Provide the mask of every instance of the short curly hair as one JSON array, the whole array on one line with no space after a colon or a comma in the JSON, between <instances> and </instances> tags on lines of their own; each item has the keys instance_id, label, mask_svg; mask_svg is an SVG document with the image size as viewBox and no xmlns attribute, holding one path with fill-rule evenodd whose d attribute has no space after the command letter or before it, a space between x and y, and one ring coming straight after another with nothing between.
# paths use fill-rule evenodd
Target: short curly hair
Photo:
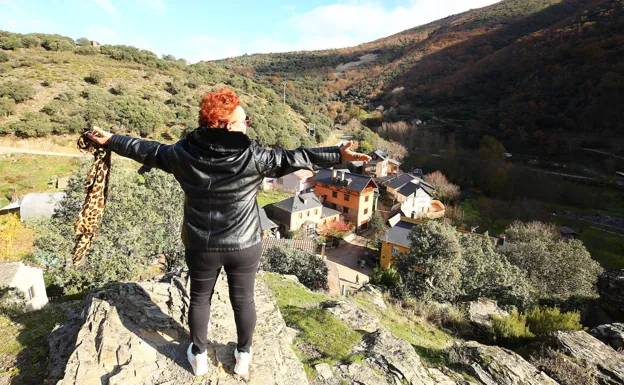
<instances>
[{"instance_id":1,"label":"short curly hair","mask_svg":"<svg viewBox=\"0 0 624 385\"><path fill-rule=\"evenodd\" d=\"M234 111L240 104L239 98L229 87L225 87L214 92L209 92L204 95L200 103L199 119L198 120L200 127L205 127L214 128L223 127L228 124L228 119Z\"/></svg>"}]
</instances>

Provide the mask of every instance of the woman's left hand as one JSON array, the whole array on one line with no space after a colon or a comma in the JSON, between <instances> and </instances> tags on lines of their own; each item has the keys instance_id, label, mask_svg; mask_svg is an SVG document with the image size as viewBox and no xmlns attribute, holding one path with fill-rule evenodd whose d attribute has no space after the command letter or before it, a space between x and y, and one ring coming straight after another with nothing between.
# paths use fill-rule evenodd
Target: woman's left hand
<instances>
[{"instance_id":1,"label":"woman's left hand","mask_svg":"<svg viewBox=\"0 0 624 385\"><path fill-rule=\"evenodd\" d=\"M109 132L105 131L96 126L93 126L93 129L87 133L87 137L94 142L99 144L102 145L106 145L112 136L113 135Z\"/></svg>"},{"instance_id":2,"label":"woman's left hand","mask_svg":"<svg viewBox=\"0 0 624 385\"><path fill-rule=\"evenodd\" d=\"M372 159L369 155L354 152L350 149L353 145L353 141L349 141L344 145L340 149L341 155L341 159L343 162L358 161L368 162Z\"/></svg>"}]
</instances>

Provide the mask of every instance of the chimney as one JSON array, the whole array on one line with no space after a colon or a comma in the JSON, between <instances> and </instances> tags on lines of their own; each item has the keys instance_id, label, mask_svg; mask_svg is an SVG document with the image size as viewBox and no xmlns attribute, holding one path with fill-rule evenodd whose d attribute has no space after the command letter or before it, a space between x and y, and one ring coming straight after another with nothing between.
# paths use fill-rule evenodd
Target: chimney
<instances>
[{"instance_id":1,"label":"chimney","mask_svg":"<svg viewBox=\"0 0 624 385\"><path fill-rule=\"evenodd\" d=\"M334 181L337 177L337 170L333 170L332 173L332 178Z\"/></svg>"},{"instance_id":2,"label":"chimney","mask_svg":"<svg viewBox=\"0 0 624 385\"><path fill-rule=\"evenodd\" d=\"M307 200L301 196L299 197L301 201L304 205L307 203Z\"/></svg>"},{"instance_id":3,"label":"chimney","mask_svg":"<svg viewBox=\"0 0 624 385\"><path fill-rule=\"evenodd\" d=\"M341 172L340 175L340 181L344 182L345 174L345 172Z\"/></svg>"}]
</instances>

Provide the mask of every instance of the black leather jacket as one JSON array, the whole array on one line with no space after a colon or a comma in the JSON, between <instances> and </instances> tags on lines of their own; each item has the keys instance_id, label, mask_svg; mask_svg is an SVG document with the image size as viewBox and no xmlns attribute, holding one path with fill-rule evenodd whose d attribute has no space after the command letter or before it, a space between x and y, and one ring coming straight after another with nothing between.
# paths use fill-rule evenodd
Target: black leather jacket
<instances>
[{"instance_id":1,"label":"black leather jacket","mask_svg":"<svg viewBox=\"0 0 624 385\"><path fill-rule=\"evenodd\" d=\"M261 242L261 229L256 196L264 177L279 177L301 169L315 170L330 167L341 162L338 146L319 148L299 148L295 150L265 149L242 133L229 131L225 129L198 128L176 143L169 146L153 141L114 134L106 145L114 152L144 164L146 168L156 167L172 174L180 184L185 194L182 240L187 249L205 251L229 251L245 249Z\"/></svg>"}]
</instances>

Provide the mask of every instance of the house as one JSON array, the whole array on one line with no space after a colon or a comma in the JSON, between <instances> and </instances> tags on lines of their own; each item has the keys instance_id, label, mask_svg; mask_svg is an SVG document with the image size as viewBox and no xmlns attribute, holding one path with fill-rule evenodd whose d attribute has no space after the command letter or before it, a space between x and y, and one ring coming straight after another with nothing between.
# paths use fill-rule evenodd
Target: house
<instances>
[{"instance_id":1,"label":"house","mask_svg":"<svg viewBox=\"0 0 624 385\"><path fill-rule=\"evenodd\" d=\"M314 173L309 170L299 170L295 172L273 180L273 189L277 189L282 191L291 193L297 195L311 192L314 186L314 180L313 182Z\"/></svg>"},{"instance_id":2,"label":"house","mask_svg":"<svg viewBox=\"0 0 624 385\"><path fill-rule=\"evenodd\" d=\"M91 41L90 43L92 47L100 47L100 43L96 41Z\"/></svg>"},{"instance_id":3,"label":"house","mask_svg":"<svg viewBox=\"0 0 624 385\"><path fill-rule=\"evenodd\" d=\"M364 165L364 174L372 176L377 178L386 176L391 175L395 175L400 172L399 166L400 168L401 163L389 157L389 156L385 151L377 150L367 154L373 159L369 162Z\"/></svg>"},{"instance_id":4,"label":"house","mask_svg":"<svg viewBox=\"0 0 624 385\"><path fill-rule=\"evenodd\" d=\"M413 227L420 224L423 224L424 222L414 219L406 217L401 217L386 233L382 239L381 254L380 264L383 269L388 268L392 263L394 257L400 254L409 252L410 248L410 242L408 236Z\"/></svg>"},{"instance_id":5,"label":"house","mask_svg":"<svg viewBox=\"0 0 624 385\"><path fill-rule=\"evenodd\" d=\"M367 229L371 216L376 208L376 203L378 192L377 186L371 177L350 173L346 170L331 170L325 169L318 172L314 177L315 183L315 193L324 205L341 212L346 220L354 224L356 231Z\"/></svg>"},{"instance_id":6,"label":"house","mask_svg":"<svg viewBox=\"0 0 624 385\"><path fill-rule=\"evenodd\" d=\"M404 173L393 176L388 176L375 179L384 188L388 195L394 199L397 199L397 191L406 185L414 180L418 180L417 176L407 173Z\"/></svg>"},{"instance_id":7,"label":"house","mask_svg":"<svg viewBox=\"0 0 624 385\"><path fill-rule=\"evenodd\" d=\"M432 199L435 190L432 186L418 178L416 178L395 191L396 200L400 203L400 210L403 215L407 217L414 218L426 217L430 219L434 219L443 217L445 213L445 207L440 201Z\"/></svg>"},{"instance_id":8,"label":"house","mask_svg":"<svg viewBox=\"0 0 624 385\"><path fill-rule=\"evenodd\" d=\"M277 231L279 227L276 223L269 219L264 208L259 210L261 228L263 237L279 237L279 232Z\"/></svg>"},{"instance_id":9,"label":"house","mask_svg":"<svg viewBox=\"0 0 624 385\"><path fill-rule=\"evenodd\" d=\"M32 311L41 309L48 303L48 299L45 286L42 269L22 262L13 262L9 263L0 263L0 287L14 288L23 293L26 300L26 310Z\"/></svg>"},{"instance_id":10,"label":"house","mask_svg":"<svg viewBox=\"0 0 624 385\"><path fill-rule=\"evenodd\" d=\"M50 217L54 212L54 210L58 203L65 198L65 193L59 192L61 193L32 193L26 194L23 198L0 209L0 215L11 213L15 213L23 220L32 217L43 216Z\"/></svg>"},{"instance_id":11,"label":"house","mask_svg":"<svg viewBox=\"0 0 624 385\"><path fill-rule=\"evenodd\" d=\"M320 199L313 193L304 193L267 206L267 214L279 227L280 232L285 233L297 230L304 227L309 235L315 234L317 226L332 221L336 221L340 219L340 212L323 206Z\"/></svg>"}]
</instances>

